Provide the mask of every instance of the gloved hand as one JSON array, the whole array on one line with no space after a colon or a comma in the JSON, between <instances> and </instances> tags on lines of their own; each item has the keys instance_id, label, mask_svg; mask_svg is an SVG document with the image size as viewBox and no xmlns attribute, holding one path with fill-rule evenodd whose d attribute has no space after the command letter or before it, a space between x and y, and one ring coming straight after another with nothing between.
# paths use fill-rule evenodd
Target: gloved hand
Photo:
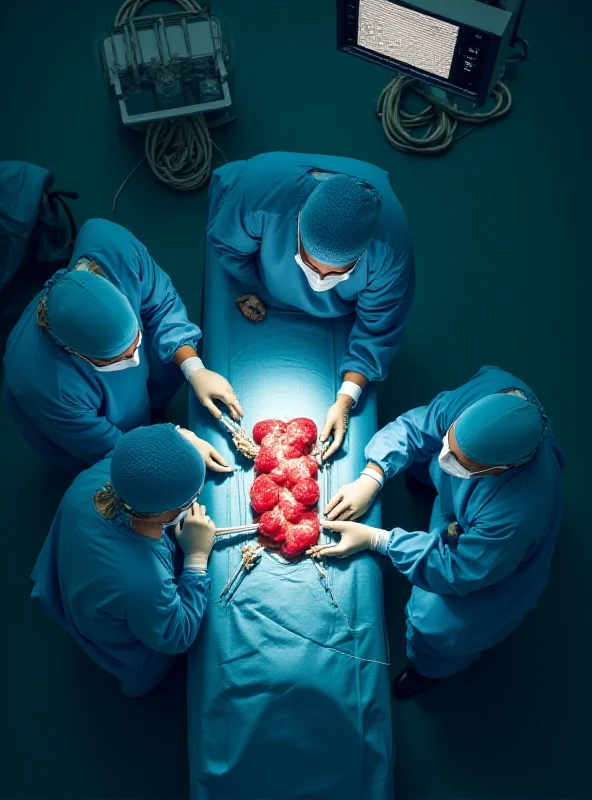
<instances>
[{"instance_id":1,"label":"gloved hand","mask_svg":"<svg viewBox=\"0 0 592 800\"><path fill-rule=\"evenodd\" d=\"M362 474L357 480L341 487L331 499L324 510L324 513L330 521L337 520L355 520L364 514L373 502L380 488L378 481L367 475Z\"/></svg>"},{"instance_id":2,"label":"gloved hand","mask_svg":"<svg viewBox=\"0 0 592 800\"><path fill-rule=\"evenodd\" d=\"M339 448L343 442L348 427L350 411L353 404L353 399L347 395L343 394L339 394L336 401L328 410L324 427L319 441L325 442L332 433L333 441L323 455L323 460L326 460L334 454Z\"/></svg>"},{"instance_id":3,"label":"gloved hand","mask_svg":"<svg viewBox=\"0 0 592 800\"><path fill-rule=\"evenodd\" d=\"M332 545L317 545L306 552L314 558L323 556L345 558L363 550L370 549L385 554L390 536L390 532L354 522L323 522L321 527L342 534L339 543Z\"/></svg>"},{"instance_id":4,"label":"gloved hand","mask_svg":"<svg viewBox=\"0 0 592 800\"><path fill-rule=\"evenodd\" d=\"M227 406L233 419L238 420L243 416L243 410L229 382L222 375L204 368L194 372L189 376L188 380L200 401L217 420L221 417L221 412L212 401L220 400Z\"/></svg>"},{"instance_id":5,"label":"gloved hand","mask_svg":"<svg viewBox=\"0 0 592 800\"><path fill-rule=\"evenodd\" d=\"M178 526L175 532L176 538L185 556L184 563L185 568L195 569L200 572L206 572L208 559L215 539L215 524L206 514L205 506L194 503L184 520L182 529L179 533Z\"/></svg>"},{"instance_id":6,"label":"gloved hand","mask_svg":"<svg viewBox=\"0 0 592 800\"><path fill-rule=\"evenodd\" d=\"M226 463L224 459L213 446L206 441L196 436L192 431L183 428L179 428L179 432L196 448L203 458L207 468L219 473L227 473L233 471L231 466Z\"/></svg>"}]
</instances>

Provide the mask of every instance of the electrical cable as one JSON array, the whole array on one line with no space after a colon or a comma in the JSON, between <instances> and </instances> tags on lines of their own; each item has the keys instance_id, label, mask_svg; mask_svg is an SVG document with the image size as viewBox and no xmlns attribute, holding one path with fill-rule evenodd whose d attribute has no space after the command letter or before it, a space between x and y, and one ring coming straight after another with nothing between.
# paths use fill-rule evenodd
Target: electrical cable
<instances>
[{"instance_id":1,"label":"electrical cable","mask_svg":"<svg viewBox=\"0 0 592 800\"><path fill-rule=\"evenodd\" d=\"M143 8L150 4L154 0L125 0L117 14L115 22L116 26L122 25L136 17ZM183 11L188 12L202 12L203 8L194 0L170 0L180 6Z\"/></svg>"},{"instance_id":2,"label":"electrical cable","mask_svg":"<svg viewBox=\"0 0 592 800\"><path fill-rule=\"evenodd\" d=\"M145 140L145 152L147 161L155 176L164 183L180 191L192 191L204 184L210 176L212 156L212 144L207 125L202 115L195 115L167 121L149 124Z\"/></svg>"},{"instance_id":3,"label":"electrical cable","mask_svg":"<svg viewBox=\"0 0 592 800\"><path fill-rule=\"evenodd\" d=\"M145 160L157 179L176 190L186 192L198 189L209 180L212 169L212 148L216 148L227 161L219 147L211 140L209 127L202 113L159 122L149 123L145 131L145 154L125 178L114 197L111 215L115 216L117 202L125 186ZM115 26L121 26L131 21L148 5L155 0L125 0L118 12L115 21ZM185 13L203 13L203 8L194 0L173 0ZM223 124L218 119L211 127ZM223 122L229 122L234 120L228 119Z\"/></svg>"},{"instance_id":4,"label":"electrical cable","mask_svg":"<svg viewBox=\"0 0 592 800\"><path fill-rule=\"evenodd\" d=\"M382 91L377 101L376 112L381 122L385 136L390 145L400 151L409 153L429 155L438 154L448 150L453 144L466 136L479 126L496 120L506 115L512 107L512 96L510 90L501 80L497 82L492 93L494 104L490 110L483 112L465 112L458 107L455 101L449 102L440 99L427 90L419 80L401 75L394 78ZM402 106L406 93L413 93L425 102L425 107L417 113L411 113ZM508 57L507 62L512 64L528 58L530 53L530 44L524 39L517 37L516 42L520 47L519 52ZM469 128L455 136L459 123L470 124ZM415 129L428 127L423 137L416 136L412 133Z\"/></svg>"}]
</instances>

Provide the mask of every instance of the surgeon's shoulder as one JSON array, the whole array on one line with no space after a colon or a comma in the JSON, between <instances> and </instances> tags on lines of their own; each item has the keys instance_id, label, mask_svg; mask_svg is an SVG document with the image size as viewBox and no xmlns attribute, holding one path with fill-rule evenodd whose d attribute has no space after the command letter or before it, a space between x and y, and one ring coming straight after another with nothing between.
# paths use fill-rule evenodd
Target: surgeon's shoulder
<instances>
[{"instance_id":1,"label":"surgeon's shoulder","mask_svg":"<svg viewBox=\"0 0 592 800\"><path fill-rule=\"evenodd\" d=\"M482 512L482 524L493 529L502 528L505 532L511 532L512 539L531 542L542 537L558 525L559 517L555 512L561 504L556 485L544 479L538 465L533 464L515 468L510 474L501 476L501 484L497 490L492 487L491 495Z\"/></svg>"},{"instance_id":2,"label":"surgeon's shoulder","mask_svg":"<svg viewBox=\"0 0 592 800\"><path fill-rule=\"evenodd\" d=\"M32 354L34 359L38 351L44 342L43 337L47 335L37 326L37 310L40 294L38 294L29 304L23 312L11 332L7 342L3 361L8 377L12 375L13 371L23 371L24 365Z\"/></svg>"},{"instance_id":3,"label":"surgeon's shoulder","mask_svg":"<svg viewBox=\"0 0 592 800\"><path fill-rule=\"evenodd\" d=\"M279 151L270 152L259 154L248 160L246 166L253 171L259 171L266 172L301 164L308 163L307 159L310 160L310 157L295 153Z\"/></svg>"},{"instance_id":4,"label":"surgeon's shoulder","mask_svg":"<svg viewBox=\"0 0 592 800\"><path fill-rule=\"evenodd\" d=\"M528 396L533 396L533 392L527 384L519 378L511 373L499 367L492 365L485 365L467 382L467 386L471 385L480 387L484 392L483 396L489 393L494 393L506 389L519 389L525 392Z\"/></svg>"},{"instance_id":5,"label":"surgeon's shoulder","mask_svg":"<svg viewBox=\"0 0 592 800\"><path fill-rule=\"evenodd\" d=\"M292 185L297 175L302 174L303 170L302 157L297 154L278 152L260 154L247 161L241 173L239 182L244 190L249 190L254 194L266 194L270 188L285 184Z\"/></svg>"},{"instance_id":6,"label":"surgeon's shoulder","mask_svg":"<svg viewBox=\"0 0 592 800\"><path fill-rule=\"evenodd\" d=\"M97 261L105 276L117 284L119 288L125 292L128 288L127 283L130 279L135 284L142 272L142 267L148 255L147 248L131 231L113 222L102 219L90 219L82 226L76 240L75 251L75 258L84 256Z\"/></svg>"},{"instance_id":7,"label":"surgeon's shoulder","mask_svg":"<svg viewBox=\"0 0 592 800\"><path fill-rule=\"evenodd\" d=\"M24 324L19 336L15 338L5 357L6 379L7 386L20 404L26 407L35 407L40 414L48 404L55 407L65 405L75 407L80 402L89 402L94 393L90 384L78 371L73 361L75 357L63 351L49 339L49 335L38 327L33 317Z\"/></svg>"},{"instance_id":8,"label":"surgeon's shoulder","mask_svg":"<svg viewBox=\"0 0 592 800\"><path fill-rule=\"evenodd\" d=\"M401 226L389 224L388 219L384 217L385 212L383 208L383 217L376 236L369 252L369 277L371 282L377 281L391 283L407 286L412 292L414 287L415 275L413 248L410 230L405 224Z\"/></svg>"},{"instance_id":9,"label":"surgeon's shoulder","mask_svg":"<svg viewBox=\"0 0 592 800\"><path fill-rule=\"evenodd\" d=\"M83 505L94 508L92 501L95 493L109 480L111 458L105 458L78 474L74 479L64 496L64 502L69 505Z\"/></svg>"},{"instance_id":10,"label":"surgeon's shoulder","mask_svg":"<svg viewBox=\"0 0 592 800\"><path fill-rule=\"evenodd\" d=\"M86 221L81 227L77 237L77 245L81 242L99 242L104 243L108 241L135 239L134 235L126 228L112 221L100 218L93 218Z\"/></svg>"},{"instance_id":11,"label":"surgeon's shoulder","mask_svg":"<svg viewBox=\"0 0 592 800\"><path fill-rule=\"evenodd\" d=\"M96 493L109 479L109 468L110 460L103 460L80 473L74 480L63 496L56 519L60 519L61 539L66 538L75 543L73 555L91 550L95 551L103 549L103 542L107 540L112 522L101 515L95 507L94 500Z\"/></svg>"},{"instance_id":12,"label":"surgeon's shoulder","mask_svg":"<svg viewBox=\"0 0 592 800\"><path fill-rule=\"evenodd\" d=\"M390 184L383 184L379 189L381 196L381 209L380 220L377 235L377 239L387 244L392 248L399 251L412 252L412 234L410 225L403 207L394 193Z\"/></svg>"},{"instance_id":13,"label":"surgeon's shoulder","mask_svg":"<svg viewBox=\"0 0 592 800\"><path fill-rule=\"evenodd\" d=\"M92 379L79 369L75 361L78 357L60 351L54 360L53 364L40 374L44 374L45 382L41 392L46 404L65 409L68 416L75 415L88 411L97 411L104 398L97 379Z\"/></svg>"}]
</instances>

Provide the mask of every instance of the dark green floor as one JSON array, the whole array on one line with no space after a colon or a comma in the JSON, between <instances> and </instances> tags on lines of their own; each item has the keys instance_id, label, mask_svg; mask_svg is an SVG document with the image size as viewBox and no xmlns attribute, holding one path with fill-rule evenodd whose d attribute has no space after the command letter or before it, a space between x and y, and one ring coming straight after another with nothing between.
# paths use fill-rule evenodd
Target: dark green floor
<instances>
[{"instance_id":1,"label":"dark green floor","mask_svg":"<svg viewBox=\"0 0 592 800\"><path fill-rule=\"evenodd\" d=\"M526 800L591 798L590 761L590 639L592 539L585 502L591 462L589 371L590 367L589 288L590 126L588 90L590 10L581 0L530 0L522 30L535 44L533 61L522 65L511 83L516 106L506 122L474 133L447 156L434 160L402 156L388 147L373 113L373 101L388 78L384 71L335 52L333 0L303 0L299 2L216 0L215 8L231 20L235 34L237 124L216 137L230 160L276 149L349 155L373 161L389 171L414 229L418 282L416 299L406 341L380 394L382 422L467 379L481 364L497 364L520 375L533 386L548 409L567 455L565 521L549 587L538 608L515 634L466 675L449 681L419 702L395 707L396 779L399 800ZM127 701L59 629L42 617L29 599L29 574L67 481L21 442L4 411L0 411L4 473L1 504L4 539L1 586L0 798L184 798L187 794L184 674L181 667L157 694L143 701ZM31 0L3 8L0 22L0 159L20 159L55 168L60 186L81 191L76 217L109 216L114 191L141 154L139 143L122 131L98 71L95 42L112 22L118 1ZM173 278L195 320L200 312L206 193L185 196L168 191L142 169L120 199L117 219L140 237ZM408 591L406 582L390 572L387 593L394 673L403 665L403 604ZM386 488L385 522L407 526L424 524L427 512L410 501L400 480Z\"/></svg>"}]
</instances>

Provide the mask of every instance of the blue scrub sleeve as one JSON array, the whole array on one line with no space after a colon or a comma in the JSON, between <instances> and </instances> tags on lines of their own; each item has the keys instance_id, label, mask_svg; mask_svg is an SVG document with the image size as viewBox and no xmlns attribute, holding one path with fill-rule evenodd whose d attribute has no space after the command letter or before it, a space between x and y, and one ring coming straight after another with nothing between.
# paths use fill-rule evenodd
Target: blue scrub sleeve
<instances>
[{"instance_id":1,"label":"blue scrub sleeve","mask_svg":"<svg viewBox=\"0 0 592 800\"><path fill-rule=\"evenodd\" d=\"M209 242L214 252L217 265L243 286L251 290L257 290L260 285L255 257L261 247L261 213L247 210L243 192L239 187L235 187L223 200L210 223L207 234Z\"/></svg>"},{"instance_id":2,"label":"blue scrub sleeve","mask_svg":"<svg viewBox=\"0 0 592 800\"><path fill-rule=\"evenodd\" d=\"M143 244L128 230L110 221L99 219L93 219L86 222L78 235L73 256L73 262L82 255L97 259L100 264L108 265L110 271L120 282L120 289L132 299L139 291L140 313L142 323L160 359L165 362L170 362L179 348L185 344L195 348L201 337L201 330L188 320L186 310L168 275L158 267Z\"/></svg>"},{"instance_id":3,"label":"blue scrub sleeve","mask_svg":"<svg viewBox=\"0 0 592 800\"><path fill-rule=\"evenodd\" d=\"M428 406L424 406L413 409L400 416L375 434L366 447L365 452L366 460L378 464L388 479L415 462L426 462L439 452L442 446L442 429L446 430L446 424L443 420L442 401L447 393L442 393Z\"/></svg>"},{"instance_id":4,"label":"blue scrub sleeve","mask_svg":"<svg viewBox=\"0 0 592 800\"><path fill-rule=\"evenodd\" d=\"M80 397L69 397L63 391L60 396L61 404L54 404L45 397L43 413L35 414L33 408L31 418L35 419L35 426L52 442L76 458L91 466L105 457L113 450L122 435L122 431L99 414L99 410L94 406L80 405ZM30 413L29 409L25 408L25 413Z\"/></svg>"},{"instance_id":5,"label":"blue scrub sleeve","mask_svg":"<svg viewBox=\"0 0 592 800\"><path fill-rule=\"evenodd\" d=\"M180 347L187 345L195 349L202 335L200 329L188 320L186 309L169 276L158 267L143 245L141 245L140 278L142 291L141 300L141 317L143 326L151 338L153 347L162 361L168 363L172 361L175 354Z\"/></svg>"},{"instance_id":6,"label":"blue scrub sleeve","mask_svg":"<svg viewBox=\"0 0 592 800\"><path fill-rule=\"evenodd\" d=\"M147 584L140 590L135 592L129 600L127 610L127 621L131 632L147 646L156 651L173 655L183 653L189 648L196 638L207 603L209 592L209 578L207 574L190 569L184 569L176 584L171 576L163 581L161 585Z\"/></svg>"},{"instance_id":7,"label":"blue scrub sleeve","mask_svg":"<svg viewBox=\"0 0 592 800\"><path fill-rule=\"evenodd\" d=\"M409 532L397 527L392 531L386 552L396 568L407 577L413 585L426 591L444 595L465 595L497 583L515 572L532 543L532 533L522 524L522 503L519 498L523 484L518 480L519 487L513 487L518 502L502 503L494 497L480 512L470 527L459 535L456 548L452 549L447 541L446 527L437 528L429 532Z\"/></svg>"},{"instance_id":8,"label":"blue scrub sleeve","mask_svg":"<svg viewBox=\"0 0 592 800\"><path fill-rule=\"evenodd\" d=\"M414 295L414 271L412 250L409 250L398 262L385 269L359 294L356 307L356 318L350 335L348 352L340 364L341 375L351 370L360 373L370 381L379 381L386 378L391 360L401 345L404 331Z\"/></svg>"}]
</instances>

